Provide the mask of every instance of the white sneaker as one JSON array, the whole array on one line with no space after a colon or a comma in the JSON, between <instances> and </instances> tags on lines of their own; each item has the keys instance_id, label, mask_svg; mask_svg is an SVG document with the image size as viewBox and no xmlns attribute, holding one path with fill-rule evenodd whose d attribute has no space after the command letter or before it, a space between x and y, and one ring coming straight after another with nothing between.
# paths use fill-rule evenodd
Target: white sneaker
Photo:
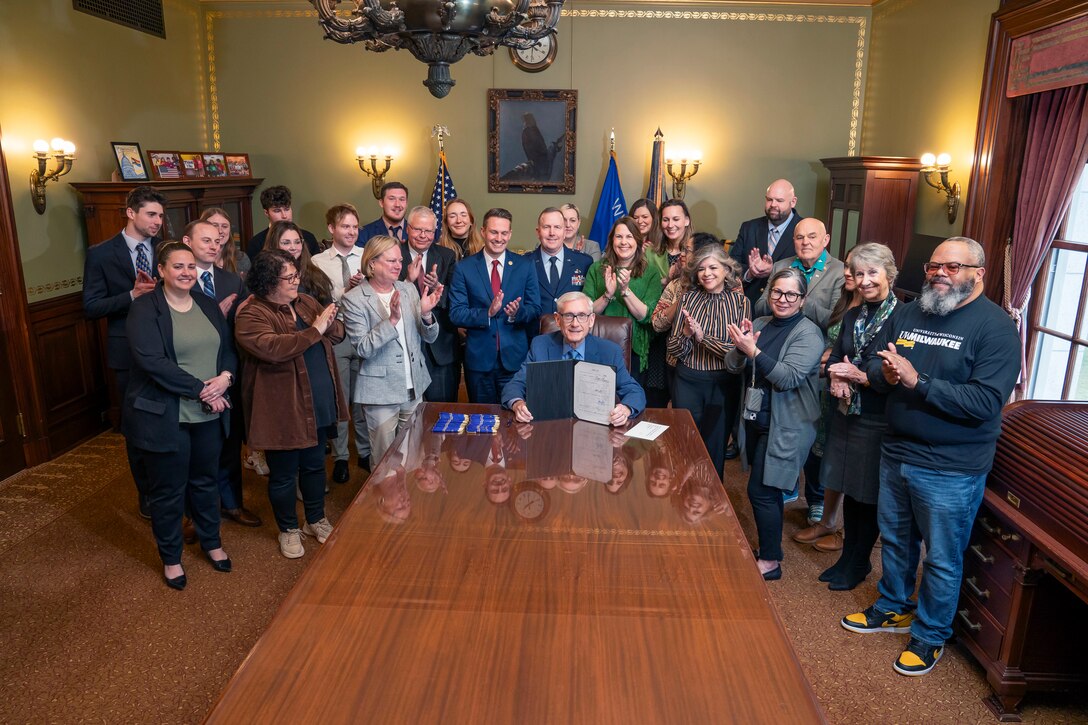
<instances>
[{"instance_id":1,"label":"white sneaker","mask_svg":"<svg viewBox=\"0 0 1088 725\"><path fill-rule=\"evenodd\" d=\"M268 476L270 471L267 465L263 451L251 450L244 461L244 466L254 471L259 475L264 476Z\"/></svg>"},{"instance_id":2,"label":"white sneaker","mask_svg":"<svg viewBox=\"0 0 1088 725\"><path fill-rule=\"evenodd\" d=\"M306 523L303 528L303 533L310 536L314 536L320 544L324 544L333 531L333 526L326 517L312 524Z\"/></svg>"},{"instance_id":3,"label":"white sneaker","mask_svg":"<svg viewBox=\"0 0 1088 725\"><path fill-rule=\"evenodd\" d=\"M280 532L278 536L281 553L287 558L292 559L296 559L301 557L306 553L302 543L303 532L298 529L290 529L285 532Z\"/></svg>"}]
</instances>

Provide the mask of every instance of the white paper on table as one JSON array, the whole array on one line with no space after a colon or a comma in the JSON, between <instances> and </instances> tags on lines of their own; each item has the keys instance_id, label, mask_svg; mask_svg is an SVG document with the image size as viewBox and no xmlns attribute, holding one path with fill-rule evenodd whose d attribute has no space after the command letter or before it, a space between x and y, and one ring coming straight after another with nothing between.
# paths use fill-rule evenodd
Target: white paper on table
<instances>
[{"instance_id":1,"label":"white paper on table","mask_svg":"<svg viewBox=\"0 0 1088 725\"><path fill-rule=\"evenodd\" d=\"M613 449L611 441L609 428L589 422L576 421L572 428L572 472L591 480L605 482L609 481L612 476Z\"/></svg>"},{"instance_id":2,"label":"white paper on table","mask_svg":"<svg viewBox=\"0 0 1088 725\"><path fill-rule=\"evenodd\" d=\"M575 366L573 389L573 411L575 416L580 419L605 425L610 424L610 414L615 406L616 373L610 366L582 361Z\"/></svg>"},{"instance_id":3,"label":"white paper on table","mask_svg":"<svg viewBox=\"0 0 1088 725\"><path fill-rule=\"evenodd\" d=\"M642 421L632 428L625 432L625 436L648 440L654 440L670 427L662 424L653 423Z\"/></svg>"}]
</instances>

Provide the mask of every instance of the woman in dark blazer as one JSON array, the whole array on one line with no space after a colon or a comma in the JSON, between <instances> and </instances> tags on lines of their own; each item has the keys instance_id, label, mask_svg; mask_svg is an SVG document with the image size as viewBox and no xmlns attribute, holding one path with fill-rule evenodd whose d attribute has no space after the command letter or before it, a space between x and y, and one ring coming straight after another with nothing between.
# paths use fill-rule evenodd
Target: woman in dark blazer
<instances>
[{"instance_id":1,"label":"woman in dark blazer","mask_svg":"<svg viewBox=\"0 0 1088 725\"><path fill-rule=\"evenodd\" d=\"M144 453L151 484L150 499L152 527L164 569L164 579L169 587L183 590L187 581L181 562L183 517L187 488L193 521L203 552L217 571L230 572L231 561L221 546L217 472L220 449L229 428L229 389L236 367L236 356L228 328L216 302L200 293L190 294L197 279L197 264L188 245L169 241L158 248L158 271L161 282L152 292L134 299L125 325L132 358L131 376L124 404L122 431L129 442Z\"/></svg>"}]
</instances>

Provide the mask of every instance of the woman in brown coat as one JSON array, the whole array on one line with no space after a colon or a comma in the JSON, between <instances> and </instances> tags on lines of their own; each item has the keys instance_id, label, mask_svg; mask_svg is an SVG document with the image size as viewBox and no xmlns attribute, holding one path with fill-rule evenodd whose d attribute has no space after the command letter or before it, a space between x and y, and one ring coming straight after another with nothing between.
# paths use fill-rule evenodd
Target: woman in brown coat
<instances>
[{"instance_id":1,"label":"woman in brown coat","mask_svg":"<svg viewBox=\"0 0 1088 725\"><path fill-rule=\"evenodd\" d=\"M347 405L336 368L332 347L346 336L343 323L335 319L336 305L322 306L316 299L298 292L300 277L294 258L282 250L259 253L247 278L247 285L254 296L237 312L235 327L236 344L246 357L242 385L248 444L265 452L269 470L269 497L279 530L280 551L287 558L303 557L302 537L309 534L323 544L333 529L324 512L325 470L325 445L331 430L334 435L337 422L346 420ZM296 476L303 499L306 522L299 530L295 499Z\"/></svg>"}]
</instances>

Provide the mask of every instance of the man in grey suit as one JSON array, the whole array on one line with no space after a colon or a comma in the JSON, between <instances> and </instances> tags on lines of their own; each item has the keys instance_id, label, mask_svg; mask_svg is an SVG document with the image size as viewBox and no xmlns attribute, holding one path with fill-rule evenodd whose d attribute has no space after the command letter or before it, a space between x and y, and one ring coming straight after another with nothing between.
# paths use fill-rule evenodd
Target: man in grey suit
<instances>
[{"instance_id":1,"label":"man in grey suit","mask_svg":"<svg viewBox=\"0 0 1088 725\"><path fill-rule=\"evenodd\" d=\"M794 234L795 255L774 263L772 274L788 267L799 269L806 278L808 285L808 293L803 306L804 315L819 326L826 337L832 311L841 295L844 278L844 264L829 254L826 249L830 239L823 222L814 218L805 218L797 224ZM757 317L771 314L766 291L755 306L753 316Z\"/></svg>"}]
</instances>

